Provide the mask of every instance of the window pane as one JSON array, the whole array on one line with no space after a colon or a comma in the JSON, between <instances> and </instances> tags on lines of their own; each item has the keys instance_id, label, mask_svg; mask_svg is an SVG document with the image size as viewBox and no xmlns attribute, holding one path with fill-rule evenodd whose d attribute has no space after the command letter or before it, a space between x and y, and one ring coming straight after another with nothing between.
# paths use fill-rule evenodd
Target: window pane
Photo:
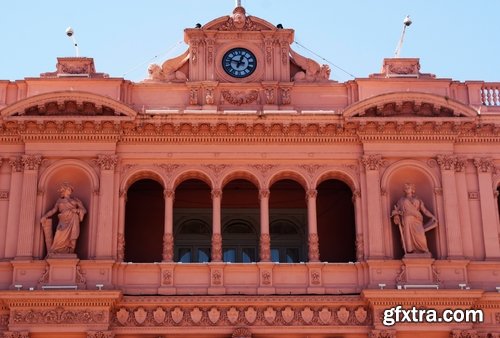
<instances>
[{"instance_id":1,"label":"window pane","mask_svg":"<svg viewBox=\"0 0 500 338\"><path fill-rule=\"evenodd\" d=\"M274 262L280 262L280 258L279 249L275 248L272 248L271 251L271 261Z\"/></svg>"},{"instance_id":2,"label":"window pane","mask_svg":"<svg viewBox=\"0 0 500 338\"><path fill-rule=\"evenodd\" d=\"M198 248L198 259L197 261L201 263L209 262L210 258L210 249L206 248Z\"/></svg>"},{"instance_id":3,"label":"window pane","mask_svg":"<svg viewBox=\"0 0 500 338\"><path fill-rule=\"evenodd\" d=\"M224 262L230 262L235 263L236 261L236 249L232 248L227 248L223 250L223 258Z\"/></svg>"},{"instance_id":4,"label":"window pane","mask_svg":"<svg viewBox=\"0 0 500 338\"><path fill-rule=\"evenodd\" d=\"M179 258L178 261L184 263L190 263L191 261L191 249L189 248L179 248L178 253Z\"/></svg>"},{"instance_id":5,"label":"window pane","mask_svg":"<svg viewBox=\"0 0 500 338\"><path fill-rule=\"evenodd\" d=\"M243 248L242 251L242 262L245 263L249 263L254 262L256 261L255 256L255 249L253 248Z\"/></svg>"},{"instance_id":6,"label":"window pane","mask_svg":"<svg viewBox=\"0 0 500 338\"><path fill-rule=\"evenodd\" d=\"M299 252L298 248L287 248L286 251L286 262L289 263L295 263L299 262Z\"/></svg>"}]
</instances>

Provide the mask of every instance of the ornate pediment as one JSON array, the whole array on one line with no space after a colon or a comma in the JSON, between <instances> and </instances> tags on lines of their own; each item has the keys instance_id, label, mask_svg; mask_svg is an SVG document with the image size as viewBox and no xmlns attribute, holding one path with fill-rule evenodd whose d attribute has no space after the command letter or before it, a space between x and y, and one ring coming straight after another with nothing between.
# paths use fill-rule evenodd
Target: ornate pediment
<instances>
[{"instance_id":1,"label":"ornate pediment","mask_svg":"<svg viewBox=\"0 0 500 338\"><path fill-rule=\"evenodd\" d=\"M472 108L452 99L433 94L414 92L398 92L383 94L364 100L358 102L346 108L343 114L347 119L360 117L367 118L402 117L406 117L411 118L415 117L432 118L466 117L473 118L477 116L477 112Z\"/></svg>"},{"instance_id":2,"label":"ornate pediment","mask_svg":"<svg viewBox=\"0 0 500 338\"><path fill-rule=\"evenodd\" d=\"M270 23L262 19L250 16L246 16L246 10L242 7L236 7L233 11L232 15L223 17L213 20L202 27L203 30L228 31L253 31L276 30L277 28Z\"/></svg>"},{"instance_id":3,"label":"ornate pediment","mask_svg":"<svg viewBox=\"0 0 500 338\"><path fill-rule=\"evenodd\" d=\"M135 117L136 113L133 109L122 103L106 97L91 93L83 92L66 91L64 92L56 92L43 94L27 98L7 107L0 111L2 117L31 116L124 116Z\"/></svg>"}]
</instances>

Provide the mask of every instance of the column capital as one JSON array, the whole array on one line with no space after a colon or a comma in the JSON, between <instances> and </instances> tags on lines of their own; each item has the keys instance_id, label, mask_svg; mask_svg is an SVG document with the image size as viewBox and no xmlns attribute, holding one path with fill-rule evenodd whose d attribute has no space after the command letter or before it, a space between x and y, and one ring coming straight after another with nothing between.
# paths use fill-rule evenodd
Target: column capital
<instances>
[{"instance_id":1,"label":"column capital","mask_svg":"<svg viewBox=\"0 0 500 338\"><path fill-rule=\"evenodd\" d=\"M165 198L169 198L174 199L175 197L175 190L171 189L165 189L163 192L163 194Z\"/></svg>"},{"instance_id":2,"label":"column capital","mask_svg":"<svg viewBox=\"0 0 500 338\"><path fill-rule=\"evenodd\" d=\"M436 156L436 161L442 171L447 170L455 170L455 168L457 161L457 157L453 155L445 154L440 154Z\"/></svg>"},{"instance_id":3,"label":"column capital","mask_svg":"<svg viewBox=\"0 0 500 338\"><path fill-rule=\"evenodd\" d=\"M307 199L316 199L317 195L317 190L315 189L310 189L306 191L306 195Z\"/></svg>"},{"instance_id":4,"label":"column capital","mask_svg":"<svg viewBox=\"0 0 500 338\"><path fill-rule=\"evenodd\" d=\"M370 171L379 170L381 166L384 166L386 162L382 157L382 155L378 154L375 154L371 155L363 155L361 158L361 162L365 167L365 171Z\"/></svg>"},{"instance_id":5,"label":"column capital","mask_svg":"<svg viewBox=\"0 0 500 338\"><path fill-rule=\"evenodd\" d=\"M268 189L261 189L259 192L259 199L261 200L267 198L269 198L270 194L270 190Z\"/></svg>"},{"instance_id":6,"label":"column capital","mask_svg":"<svg viewBox=\"0 0 500 338\"><path fill-rule=\"evenodd\" d=\"M495 168L492 158L487 157L484 157L480 158L474 158L474 164L479 172L488 173L486 172L490 172Z\"/></svg>"},{"instance_id":7,"label":"column capital","mask_svg":"<svg viewBox=\"0 0 500 338\"><path fill-rule=\"evenodd\" d=\"M222 196L222 190L220 189L212 189L211 193L212 199L219 198L223 197Z\"/></svg>"},{"instance_id":8,"label":"column capital","mask_svg":"<svg viewBox=\"0 0 500 338\"><path fill-rule=\"evenodd\" d=\"M42 161L42 156L39 154L30 154L28 155L23 155L21 158L22 165L24 168L24 170L38 170L39 167Z\"/></svg>"},{"instance_id":9,"label":"column capital","mask_svg":"<svg viewBox=\"0 0 500 338\"><path fill-rule=\"evenodd\" d=\"M113 154L99 154L98 157L94 161L100 168L102 170L115 170L116 166L118 162L118 156Z\"/></svg>"},{"instance_id":10,"label":"column capital","mask_svg":"<svg viewBox=\"0 0 500 338\"><path fill-rule=\"evenodd\" d=\"M13 173L14 172L21 172L23 168L23 163L22 165L21 157L11 157L9 160L9 165L11 165Z\"/></svg>"}]
</instances>

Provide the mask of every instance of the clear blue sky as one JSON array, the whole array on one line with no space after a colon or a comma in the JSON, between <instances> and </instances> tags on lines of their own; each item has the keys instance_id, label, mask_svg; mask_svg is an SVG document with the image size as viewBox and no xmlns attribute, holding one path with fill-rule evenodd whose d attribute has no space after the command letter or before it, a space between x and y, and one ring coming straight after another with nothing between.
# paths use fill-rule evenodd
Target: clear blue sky
<instances>
[{"instance_id":1,"label":"clear blue sky","mask_svg":"<svg viewBox=\"0 0 500 338\"><path fill-rule=\"evenodd\" d=\"M420 57L422 72L434 73L438 76L462 81L469 80L500 81L500 1L432 0L415 1L399 0L388 1L360 0L339 1L329 0L304 1L300 0L241 0L248 14L262 18L274 24L282 23L287 28L294 28L296 40L323 57L358 77L365 77L380 70L383 58L392 56L401 33L404 16L409 14L414 22L407 31L401 57ZM159 63L184 51L183 30L198 23L204 24L218 17L230 14L234 6L234 0L150 0L138 1L124 0L48 1L7 0L2 2L0 20L1 33L0 79L13 80L36 76L43 72L55 70L56 56L74 56L74 48L64 32L69 25L74 28L82 56L94 57L97 71L109 73L112 77L124 77L133 81L140 81L147 76L147 65L151 62ZM342 82L352 78L332 66L332 79ZM304 55L325 63L295 44L291 47Z\"/></svg>"}]
</instances>

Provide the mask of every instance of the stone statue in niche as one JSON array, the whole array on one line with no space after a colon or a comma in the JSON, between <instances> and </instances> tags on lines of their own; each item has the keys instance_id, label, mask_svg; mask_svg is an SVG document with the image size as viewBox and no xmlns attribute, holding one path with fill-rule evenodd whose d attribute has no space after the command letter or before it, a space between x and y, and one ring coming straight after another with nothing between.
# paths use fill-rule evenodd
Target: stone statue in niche
<instances>
[{"instance_id":1,"label":"stone statue in niche","mask_svg":"<svg viewBox=\"0 0 500 338\"><path fill-rule=\"evenodd\" d=\"M74 189L69 183L65 182L59 188L60 197L56 202L52 209L42 216L41 221L45 239L48 254L72 254L75 252L76 244L80 231L80 224L87 211L80 200L71 196ZM58 224L54 235L52 229L52 221L50 217L57 213L58 219Z\"/></svg>"},{"instance_id":2,"label":"stone statue in niche","mask_svg":"<svg viewBox=\"0 0 500 338\"><path fill-rule=\"evenodd\" d=\"M399 199L392 212L391 215L395 224L399 227L402 243L405 254L410 253L429 253L427 241L425 234L428 231L435 228L438 224L435 216L430 211L426 209L422 200L415 196L416 185L411 183L406 183L404 186L404 190L405 196ZM425 216L429 219L424 225L424 216Z\"/></svg>"}]
</instances>

